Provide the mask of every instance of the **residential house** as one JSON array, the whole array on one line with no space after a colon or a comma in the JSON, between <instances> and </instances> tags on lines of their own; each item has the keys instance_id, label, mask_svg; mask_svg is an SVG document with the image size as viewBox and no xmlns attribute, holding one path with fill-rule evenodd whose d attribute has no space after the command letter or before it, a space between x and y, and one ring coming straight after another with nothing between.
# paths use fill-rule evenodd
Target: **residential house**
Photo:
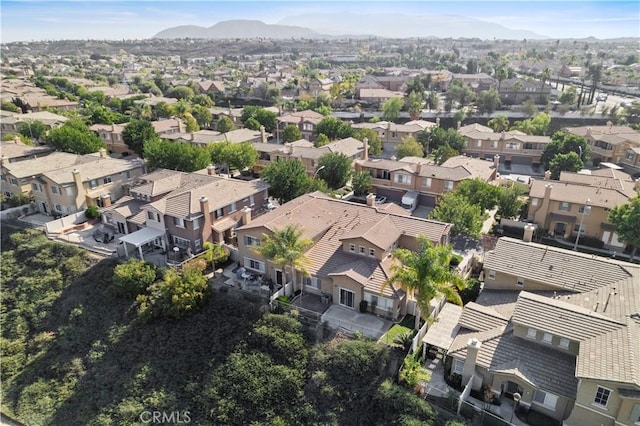
<instances>
[{"instance_id":1,"label":"residential house","mask_svg":"<svg viewBox=\"0 0 640 426\"><path fill-rule=\"evenodd\" d=\"M626 156L629 148L640 148L640 133L628 126L614 126L610 121L609 124L604 126L587 126L567 128L563 129L564 132L584 137L587 141L591 149L591 159L595 161L618 163L622 163Z\"/></svg>"},{"instance_id":2,"label":"residential house","mask_svg":"<svg viewBox=\"0 0 640 426\"><path fill-rule=\"evenodd\" d=\"M356 98L365 103L372 106L379 106L383 104L387 101L394 98L399 98L404 99L404 92L391 91L383 88L361 88L356 91Z\"/></svg>"},{"instance_id":3,"label":"residential house","mask_svg":"<svg viewBox=\"0 0 640 426\"><path fill-rule=\"evenodd\" d=\"M57 128L66 122L69 118L47 111L24 114L8 113L5 115L0 116L0 134L4 135L9 133L13 134L18 132L19 123L25 123L29 124L34 121L38 121L45 125L49 129Z\"/></svg>"},{"instance_id":4,"label":"residential house","mask_svg":"<svg viewBox=\"0 0 640 426\"><path fill-rule=\"evenodd\" d=\"M564 64L566 65L562 65L562 66L558 72L558 75L565 78L576 77L580 76L582 73L582 67L575 66L571 66Z\"/></svg>"},{"instance_id":5,"label":"residential house","mask_svg":"<svg viewBox=\"0 0 640 426\"><path fill-rule=\"evenodd\" d=\"M418 205L435 206L439 196L455 189L460 182L466 179L478 178L488 182L496 179L496 164L467 157L456 157L446 164L440 165L428 164L426 159L416 159L416 161L407 161L406 157L401 160L375 159L367 158L357 161L355 167L358 172L369 172L372 177L372 186L371 191L377 195L387 197L389 201L399 202L408 191L415 191L419 192Z\"/></svg>"},{"instance_id":6,"label":"residential house","mask_svg":"<svg viewBox=\"0 0 640 426\"><path fill-rule=\"evenodd\" d=\"M397 124L392 122L382 121L375 123L364 122L351 124L354 129L370 129L375 131L382 141L383 151L390 153L394 153L397 146L403 142L403 138L410 137L417 138L418 134L424 130L437 126L438 124L424 120L416 120L403 124Z\"/></svg>"},{"instance_id":7,"label":"residential house","mask_svg":"<svg viewBox=\"0 0 640 426\"><path fill-rule=\"evenodd\" d=\"M487 254L485 262L485 289L496 288L502 290L495 304L468 303L459 315L454 339L448 347L446 367L450 374L462 376L463 386L471 380L474 390L487 384L497 397L512 398L516 392L521 396L519 406L542 413L566 425L601 424L634 426L640 418L640 377L635 366L640 364L638 346L640 327L640 266L508 238L500 238L495 250ZM504 303L504 294L512 295L515 303ZM477 301L488 301L491 297L483 297L484 289Z\"/></svg>"},{"instance_id":8,"label":"residential house","mask_svg":"<svg viewBox=\"0 0 640 426\"><path fill-rule=\"evenodd\" d=\"M551 142L551 138L547 136L541 136L527 135L518 131L511 131L496 133L490 128L476 123L459 127L458 132L464 136L466 143L463 152L467 155L473 157L484 158L491 161L496 155L500 155L500 161L507 165L515 164L532 165L537 168L540 164L540 158L547 144Z\"/></svg>"},{"instance_id":9,"label":"residential house","mask_svg":"<svg viewBox=\"0 0 640 426\"><path fill-rule=\"evenodd\" d=\"M2 141L0 145L0 149L3 163L9 163L42 157L43 157L52 153L53 149L48 146L29 146L21 142L19 138L15 138L11 141Z\"/></svg>"},{"instance_id":10,"label":"residential house","mask_svg":"<svg viewBox=\"0 0 640 426\"><path fill-rule=\"evenodd\" d=\"M552 88L547 82L543 85L538 81L531 81L518 78L503 80L499 86L500 97L504 105L516 105L521 104L528 99L532 100L537 104L546 104L551 93Z\"/></svg>"},{"instance_id":11,"label":"residential house","mask_svg":"<svg viewBox=\"0 0 640 426\"><path fill-rule=\"evenodd\" d=\"M260 213L268 198L268 184L259 180L249 181L238 180L215 175L214 167L210 165L208 169L192 173L177 172L162 170L141 177L139 184L132 187L129 192L132 199L146 201L139 208L144 218L144 227L120 239L127 247L127 253L132 253L131 245L142 254L143 247L150 245L165 248L176 247L184 253L200 253L204 242L225 243L235 245L235 228L241 224L249 223L252 217ZM118 229L129 230L137 226L140 219L139 213L132 211L131 219L127 218L127 226L118 225ZM124 201L130 203L130 198Z\"/></svg>"},{"instance_id":12,"label":"residential house","mask_svg":"<svg viewBox=\"0 0 640 426\"><path fill-rule=\"evenodd\" d=\"M42 112L50 109L54 109L58 111L71 111L77 109L80 104L76 101L72 101L65 99L60 99L56 97L45 95L29 95L21 97L28 110L34 113L38 112Z\"/></svg>"},{"instance_id":13,"label":"residential house","mask_svg":"<svg viewBox=\"0 0 640 426\"><path fill-rule=\"evenodd\" d=\"M548 180L550 173L546 173L547 180L532 180L530 186L530 198L527 216L528 220L537 224L552 235L562 238L568 238L575 237L580 232L580 237L590 237L601 240L607 248L619 250L624 248L625 244L618 240L614 225L609 222L608 213L611 208L624 204L635 195L635 182L599 176L587 177L566 173L561 174L561 180L557 181Z\"/></svg>"},{"instance_id":14,"label":"residential house","mask_svg":"<svg viewBox=\"0 0 640 426\"><path fill-rule=\"evenodd\" d=\"M316 138L315 131L317 125L324 117L323 115L311 110L304 110L306 111L294 112L278 117L278 124L276 134L276 139L280 142L284 128L289 125L297 126L302 135L302 138L312 142L314 142Z\"/></svg>"},{"instance_id":15,"label":"residential house","mask_svg":"<svg viewBox=\"0 0 640 426\"><path fill-rule=\"evenodd\" d=\"M475 74L453 74L453 79L461 80L464 85L471 89L474 93L478 94L482 91L485 91L497 87L497 80L485 73L477 73Z\"/></svg>"},{"instance_id":16,"label":"residential house","mask_svg":"<svg viewBox=\"0 0 640 426\"><path fill-rule=\"evenodd\" d=\"M122 135L123 131L127 124L93 124L89 129L98 135L103 142L104 142L109 153L114 153L121 154L130 152L130 148L125 144Z\"/></svg>"},{"instance_id":17,"label":"residential house","mask_svg":"<svg viewBox=\"0 0 640 426\"><path fill-rule=\"evenodd\" d=\"M367 148L364 143L352 137L344 139L337 140L318 148L316 148L310 141L302 140L282 145L266 143L254 143L253 145L259 153L259 157L254 167L254 172L259 173L268 165L273 162L277 161L293 159L298 159L304 164L308 174L312 176L317 172L319 159L327 153L341 153L353 160L357 160L365 157Z\"/></svg>"},{"instance_id":18,"label":"residential house","mask_svg":"<svg viewBox=\"0 0 640 426\"><path fill-rule=\"evenodd\" d=\"M226 91L225 85L223 81L217 80L202 80L198 82L198 88L200 93L213 95L217 98L225 95Z\"/></svg>"},{"instance_id":19,"label":"residential house","mask_svg":"<svg viewBox=\"0 0 640 426\"><path fill-rule=\"evenodd\" d=\"M640 147L627 148L624 156L620 162L620 165L627 171L637 177L640 177Z\"/></svg>"},{"instance_id":20,"label":"residential house","mask_svg":"<svg viewBox=\"0 0 640 426\"><path fill-rule=\"evenodd\" d=\"M395 261L391 255L394 248L399 247L415 250L419 248L418 235L425 235L433 244L446 244L449 240L450 224L412 217L405 212L390 211L381 206L375 206L375 196L369 196L366 205L337 200L318 192L301 196L253 220L248 224L237 228L239 255L244 268L270 278L278 285L283 285L291 281L291 271L287 271L262 257L253 250L266 236L289 225L297 226L302 232L302 236L313 240L313 246L305 253L310 262L307 268L309 276L304 276L298 271L294 271L297 283L302 283L306 294L324 295L336 304L352 309L358 309L362 300L367 301L369 309L374 313L395 319L406 313L407 293L395 283L383 285L391 275L391 266Z\"/></svg>"},{"instance_id":21,"label":"residential house","mask_svg":"<svg viewBox=\"0 0 640 426\"><path fill-rule=\"evenodd\" d=\"M316 78L309 82L308 89L308 93L312 96L317 96L322 93L328 94L331 89L333 85L333 81L330 79L324 79Z\"/></svg>"},{"instance_id":22,"label":"residential house","mask_svg":"<svg viewBox=\"0 0 640 426\"><path fill-rule=\"evenodd\" d=\"M245 128L233 130L226 133L221 133L216 131L206 130L200 130L196 132L181 132L163 136L162 139L174 141L182 143L187 143L196 146L205 147L212 143L226 142L235 143L240 143L244 142L255 143L261 142L266 143L267 139L270 135L265 132L262 126L260 131L255 131Z\"/></svg>"}]
</instances>

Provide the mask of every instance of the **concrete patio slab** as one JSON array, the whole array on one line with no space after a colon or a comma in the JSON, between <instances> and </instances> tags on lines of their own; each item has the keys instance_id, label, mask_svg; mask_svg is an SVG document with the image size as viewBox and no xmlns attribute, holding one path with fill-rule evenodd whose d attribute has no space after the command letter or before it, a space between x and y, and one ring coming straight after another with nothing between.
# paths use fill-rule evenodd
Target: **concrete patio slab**
<instances>
[{"instance_id":1,"label":"concrete patio slab","mask_svg":"<svg viewBox=\"0 0 640 426\"><path fill-rule=\"evenodd\" d=\"M394 324L390 321L368 313L361 313L355 310L345 307L337 305L332 305L322 316L322 321L327 323L332 327L350 333L361 332L363 335L377 340Z\"/></svg>"}]
</instances>

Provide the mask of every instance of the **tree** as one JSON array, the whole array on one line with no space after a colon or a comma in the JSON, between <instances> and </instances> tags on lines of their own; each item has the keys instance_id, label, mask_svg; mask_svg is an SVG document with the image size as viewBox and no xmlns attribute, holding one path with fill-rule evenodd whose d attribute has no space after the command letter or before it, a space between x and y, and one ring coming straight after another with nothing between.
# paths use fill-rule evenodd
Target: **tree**
<instances>
[{"instance_id":1,"label":"tree","mask_svg":"<svg viewBox=\"0 0 640 426\"><path fill-rule=\"evenodd\" d=\"M410 120L417 120L422 112L423 102L424 104L422 93L413 91L408 95L406 102L406 107L410 115Z\"/></svg>"},{"instance_id":2,"label":"tree","mask_svg":"<svg viewBox=\"0 0 640 426\"><path fill-rule=\"evenodd\" d=\"M466 144L465 138L457 130L452 128L446 129L446 130L440 127L432 127L424 139L428 142L428 151L430 152L442 146L447 145L457 151L461 151L465 148Z\"/></svg>"},{"instance_id":3,"label":"tree","mask_svg":"<svg viewBox=\"0 0 640 426\"><path fill-rule=\"evenodd\" d=\"M480 206L472 205L467 199L460 195L453 193L449 193L440 199L430 216L433 219L453 224L452 231L453 235L465 234L475 238L479 237L482 229L483 221L485 217Z\"/></svg>"},{"instance_id":4,"label":"tree","mask_svg":"<svg viewBox=\"0 0 640 426\"><path fill-rule=\"evenodd\" d=\"M144 142L144 157L148 162L150 169L161 168L186 172L191 172L205 168L210 164L211 160L210 153L204 148L193 146L188 144L166 141L156 138Z\"/></svg>"},{"instance_id":5,"label":"tree","mask_svg":"<svg viewBox=\"0 0 640 426\"><path fill-rule=\"evenodd\" d=\"M453 254L451 246L447 245L433 245L426 236L418 235L419 249L415 251L403 248L398 248L393 251L393 257L399 262L391 264L391 275L383 285L388 286L398 283L414 295L417 303L418 312L415 313L417 329L421 315L427 317L430 313L430 302L436 297L443 296L451 302L461 306L462 302L457 289L463 289L466 285L464 279L449 267Z\"/></svg>"},{"instance_id":6,"label":"tree","mask_svg":"<svg viewBox=\"0 0 640 426\"><path fill-rule=\"evenodd\" d=\"M261 173L261 178L270 184L269 194L282 203L287 202L307 192L311 180L307 174L304 164L298 159L273 162L266 166Z\"/></svg>"},{"instance_id":7,"label":"tree","mask_svg":"<svg viewBox=\"0 0 640 426\"><path fill-rule=\"evenodd\" d=\"M371 187L372 183L372 177L370 173L366 172L360 172L355 174L352 180L352 184L355 196L362 196L367 195Z\"/></svg>"},{"instance_id":8,"label":"tree","mask_svg":"<svg viewBox=\"0 0 640 426\"><path fill-rule=\"evenodd\" d=\"M194 105L192 112L193 117L197 123L200 128L210 128L213 119L212 114L208 108L204 106L200 105Z\"/></svg>"},{"instance_id":9,"label":"tree","mask_svg":"<svg viewBox=\"0 0 640 426\"><path fill-rule=\"evenodd\" d=\"M451 147L447 143L435 149L432 153L435 159L437 164L440 165L447 161L448 159L459 155L459 152Z\"/></svg>"},{"instance_id":10,"label":"tree","mask_svg":"<svg viewBox=\"0 0 640 426\"><path fill-rule=\"evenodd\" d=\"M331 116L329 116L322 119L317 125L315 131L316 135L324 134L331 140L344 139L352 136L355 131L349 125L338 118Z\"/></svg>"},{"instance_id":11,"label":"tree","mask_svg":"<svg viewBox=\"0 0 640 426\"><path fill-rule=\"evenodd\" d=\"M96 152L105 147L104 142L96 135L80 120L74 119L68 121L61 126L50 131L46 139L47 143L58 150L82 155Z\"/></svg>"},{"instance_id":12,"label":"tree","mask_svg":"<svg viewBox=\"0 0 640 426\"><path fill-rule=\"evenodd\" d=\"M551 76L551 70L547 67L545 67L542 72L540 78L541 79L540 94L539 102L540 104L544 104L545 103L545 99L543 94L545 85L548 80L549 82L549 80Z\"/></svg>"},{"instance_id":13,"label":"tree","mask_svg":"<svg viewBox=\"0 0 640 426\"><path fill-rule=\"evenodd\" d=\"M1 110L18 113L22 112L20 108L13 103L11 102L2 102L0 106L0 110Z\"/></svg>"},{"instance_id":14,"label":"tree","mask_svg":"<svg viewBox=\"0 0 640 426\"><path fill-rule=\"evenodd\" d=\"M167 90L166 97L189 101L194 98L195 94L194 90L188 86L175 86Z\"/></svg>"},{"instance_id":15,"label":"tree","mask_svg":"<svg viewBox=\"0 0 640 426\"><path fill-rule=\"evenodd\" d=\"M193 313L203 305L210 292L207 278L203 273L206 263L203 259L201 262L191 261L183 265L181 273L174 269L168 269L164 271L164 278L151 293L157 295L162 311L166 316L177 319Z\"/></svg>"},{"instance_id":16,"label":"tree","mask_svg":"<svg viewBox=\"0 0 640 426\"><path fill-rule=\"evenodd\" d=\"M208 108L214 107L214 103L212 99L208 95L204 94L196 94L192 100L193 105L199 105Z\"/></svg>"},{"instance_id":17,"label":"tree","mask_svg":"<svg viewBox=\"0 0 640 426\"><path fill-rule=\"evenodd\" d=\"M326 182L329 188L334 189L338 189L346 185L353 173L352 160L344 154L340 152L328 152L330 153L323 154L318 161L318 176Z\"/></svg>"},{"instance_id":18,"label":"tree","mask_svg":"<svg viewBox=\"0 0 640 426\"><path fill-rule=\"evenodd\" d=\"M612 208L609 213L608 220L612 223L616 225L616 233L621 241L633 246L630 260L633 260L638 248L640 247L640 195L628 199L627 203Z\"/></svg>"},{"instance_id":19,"label":"tree","mask_svg":"<svg viewBox=\"0 0 640 426\"><path fill-rule=\"evenodd\" d=\"M127 262L119 265L114 268L112 280L116 294L133 298L138 295L143 293L156 279L156 270L153 265L138 259L130 258Z\"/></svg>"},{"instance_id":20,"label":"tree","mask_svg":"<svg viewBox=\"0 0 640 426\"><path fill-rule=\"evenodd\" d=\"M412 136L407 136L402 138L402 142L394 148L395 151L398 158L399 159L410 156L419 157L424 157L423 146L415 140Z\"/></svg>"},{"instance_id":21,"label":"tree","mask_svg":"<svg viewBox=\"0 0 640 426\"><path fill-rule=\"evenodd\" d=\"M577 90L575 86L570 86L564 90L559 98L559 102L563 103L561 104L571 105L575 104L577 101Z\"/></svg>"},{"instance_id":22,"label":"tree","mask_svg":"<svg viewBox=\"0 0 640 426\"><path fill-rule=\"evenodd\" d=\"M275 264L283 268L288 266L291 272L292 286L292 292L296 290L297 271L301 271L303 275L308 275L306 268L310 263L305 253L313 244L313 240L303 236L303 229L291 224L281 229L275 229L271 235L264 234L260 245L254 248L255 252L270 260ZM303 284L300 289L302 291Z\"/></svg>"},{"instance_id":23,"label":"tree","mask_svg":"<svg viewBox=\"0 0 640 426\"><path fill-rule=\"evenodd\" d=\"M551 137L551 142L547 144L541 156L541 163L546 171L548 170L552 159L559 154L566 154L570 152L574 152L580 155L580 160L584 162L588 161L590 157L590 148L586 139L580 136L562 132L557 132Z\"/></svg>"},{"instance_id":24,"label":"tree","mask_svg":"<svg viewBox=\"0 0 640 426\"><path fill-rule=\"evenodd\" d=\"M363 142L366 137L369 149L368 147L368 155L380 155L382 152L382 142L380 137L377 132L372 129L363 128L358 130L354 133L353 137Z\"/></svg>"},{"instance_id":25,"label":"tree","mask_svg":"<svg viewBox=\"0 0 640 426\"><path fill-rule=\"evenodd\" d=\"M477 59L473 58L470 58L467 62L466 66L466 70L468 74L476 74L478 71L478 63Z\"/></svg>"},{"instance_id":26,"label":"tree","mask_svg":"<svg viewBox=\"0 0 640 426\"><path fill-rule=\"evenodd\" d=\"M456 124L456 126L459 122L461 124L465 121L467 117L466 112L466 108L462 108L455 112L453 116L453 120Z\"/></svg>"},{"instance_id":27,"label":"tree","mask_svg":"<svg viewBox=\"0 0 640 426\"><path fill-rule=\"evenodd\" d=\"M440 107L440 99L439 95L435 92L429 92L426 97L425 101L426 105L429 110L438 110Z\"/></svg>"},{"instance_id":28,"label":"tree","mask_svg":"<svg viewBox=\"0 0 640 426\"><path fill-rule=\"evenodd\" d=\"M331 142L329 138L323 133L321 133L317 135L316 140L313 145L317 148L321 147Z\"/></svg>"},{"instance_id":29,"label":"tree","mask_svg":"<svg viewBox=\"0 0 640 426\"><path fill-rule=\"evenodd\" d=\"M293 142L302 139L302 135L297 125L290 124L290 125L285 126L283 130L283 139L285 143L289 142Z\"/></svg>"},{"instance_id":30,"label":"tree","mask_svg":"<svg viewBox=\"0 0 640 426\"><path fill-rule=\"evenodd\" d=\"M498 91L494 89L490 89L481 92L477 99L478 107L478 111L482 114L490 114L494 112L502 103Z\"/></svg>"},{"instance_id":31,"label":"tree","mask_svg":"<svg viewBox=\"0 0 640 426\"><path fill-rule=\"evenodd\" d=\"M508 77L508 71L506 66L505 65L501 65L496 68L495 73L495 77L498 81L498 92L500 89L502 81L506 80Z\"/></svg>"},{"instance_id":32,"label":"tree","mask_svg":"<svg viewBox=\"0 0 640 426\"><path fill-rule=\"evenodd\" d=\"M145 142L152 140L157 139L157 135L150 121L142 120L133 120L124 128L122 135L123 140L127 147L140 156L143 156L144 146Z\"/></svg>"},{"instance_id":33,"label":"tree","mask_svg":"<svg viewBox=\"0 0 640 426\"><path fill-rule=\"evenodd\" d=\"M277 126L277 115L273 112L259 106L244 106L241 117L242 122L246 124L249 119L253 118L260 123L260 125L264 126L267 132L274 132Z\"/></svg>"},{"instance_id":34,"label":"tree","mask_svg":"<svg viewBox=\"0 0 640 426\"><path fill-rule=\"evenodd\" d=\"M235 129L236 128L233 122L230 118L225 115L219 118L217 125L217 131L221 132L222 133L226 133Z\"/></svg>"},{"instance_id":35,"label":"tree","mask_svg":"<svg viewBox=\"0 0 640 426\"><path fill-rule=\"evenodd\" d=\"M495 131L493 132L500 132L505 131L509 129L509 120L506 115L500 114L487 121L487 125Z\"/></svg>"},{"instance_id":36,"label":"tree","mask_svg":"<svg viewBox=\"0 0 640 426\"><path fill-rule=\"evenodd\" d=\"M252 144L248 142L243 142L239 144L230 144L230 150L228 164L232 169L236 169L240 171L253 167L259 156L258 152Z\"/></svg>"},{"instance_id":37,"label":"tree","mask_svg":"<svg viewBox=\"0 0 640 426\"><path fill-rule=\"evenodd\" d=\"M513 184L500 190L497 202L499 216L505 218L510 218L517 217L524 203L521 199L522 191L514 184Z\"/></svg>"},{"instance_id":38,"label":"tree","mask_svg":"<svg viewBox=\"0 0 640 426\"><path fill-rule=\"evenodd\" d=\"M473 179L465 179L456 186L454 193L462 196L468 200L470 204L480 206L482 211L489 210L493 208L497 204L500 192L500 188L498 186L492 185L478 178Z\"/></svg>"},{"instance_id":39,"label":"tree","mask_svg":"<svg viewBox=\"0 0 640 426\"><path fill-rule=\"evenodd\" d=\"M45 135L47 131L47 126L40 121L36 120L29 120L25 121L18 122L17 128L18 132L23 135L31 138L37 141L41 140Z\"/></svg>"},{"instance_id":40,"label":"tree","mask_svg":"<svg viewBox=\"0 0 640 426\"><path fill-rule=\"evenodd\" d=\"M551 178L554 180L558 180L560 176L561 171L577 172L582 169L584 164L580 158L578 153L574 152L567 153L561 153L557 154L550 160L549 165L549 169L551 172Z\"/></svg>"},{"instance_id":41,"label":"tree","mask_svg":"<svg viewBox=\"0 0 640 426\"><path fill-rule=\"evenodd\" d=\"M520 121L516 121L511 128L513 130L517 130L530 135L545 135L549 128L551 120L550 115L544 112L539 112L535 117L528 119Z\"/></svg>"},{"instance_id":42,"label":"tree","mask_svg":"<svg viewBox=\"0 0 640 426\"><path fill-rule=\"evenodd\" d=\"M392 98L386 101L382 106L383 113L382 120L387 121L395 122L398 118L401 110L404 104L403 98Z\"/></svg>"},{"instance_id":43,"label":"tree","mask_svg":"<svg viewBox=\"0 0 640 426\"><path fill-rule=\"evenodd\" d=\"M185 128L186 132L196 132L200 130L199 124L192 114L189 112L184 115Z\"/></svg>"}]
</instances>

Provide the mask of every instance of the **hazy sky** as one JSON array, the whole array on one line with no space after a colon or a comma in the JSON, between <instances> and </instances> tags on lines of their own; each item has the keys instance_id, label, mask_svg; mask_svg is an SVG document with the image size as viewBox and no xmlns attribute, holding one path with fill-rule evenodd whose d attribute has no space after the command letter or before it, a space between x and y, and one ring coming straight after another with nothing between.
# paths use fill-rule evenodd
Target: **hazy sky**
<instances>
[{"instance_id":1,"label":"hazy sky","mask_svg":"<svg viewBox=\"0 0 640 426\"><path fill-rule=\"evenodd\" d=\"M208 27L222 20L237 19L258 19L268 23L276 23L285 16L317 12L356 12L364 9L369 13L392 11L398 13L425 15L434 14L460 15L499 23L509 28L530 30L552 38L579 38L590 36L601 38L626 37L640 37L640 4L637 0L621 1L492 1L412 1L398 2L369 0L365 1L349 0L339 2L318 0L278 1L215 1L209 0L180 2L176 0L122 1L19 1L1 0L0 6L2 42L40 40L81 39L132 39L149 38L161 30L178 25L198 25Z\"/></svg>"}]
</instances>

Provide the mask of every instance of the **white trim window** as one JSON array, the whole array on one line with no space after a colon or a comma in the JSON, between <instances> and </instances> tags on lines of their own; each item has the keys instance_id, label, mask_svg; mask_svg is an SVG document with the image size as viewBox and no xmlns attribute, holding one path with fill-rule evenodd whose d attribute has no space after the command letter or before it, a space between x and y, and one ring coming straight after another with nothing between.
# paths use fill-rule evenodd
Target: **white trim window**
<instances>
[{"instance_id":1,"label":"white trim window","mask_svg":"<svg viewBox=\"0 0 640 426\"><path fill-rule=\"evenodd\" d=\"M537 335L537 330L532 328L528 328L527 331L527 337L529 338L536 339Z\"/></svg>"},{"instance_id":2,"label":"white trim window","mask_svg":"<svg viewBox=\"0 0 640 426\"><path fill-rule=\"evenodd\" d=\"M559 347L564 349L568 349L569 347L570 342L569 339L564 338L560 338L559 343Z\"/></svg>"},{"instance_id":3,"label":"white trim window","mask_svg":"<svg viewBox=\"0 0 640 426\"><path fill-rule=\"evenodd\" d=\"M244 264L245 268L249 269L263 273L265 272L265 263L257 260L245 257L244 260Z\"/></svg>"},{"instance_id":4,"label":"white trim window","mask_svg":"<svg viewBox=\"0 0 640 426\"><path fill-rule=\"evenodd\" d=\"M53 186L52 185L51 190L53 194L61 195L61 188L57 186Z\"/></svg>"},{"instance_id":5,"label":"white trim window","mask_svg":"<svg viewBox=\"0 0 640 426\"><path fill-rule=\"evenodd\" d=\"M110 176L108 176L103 178L103 184L107 184L112 183L112 177Z\"/></svg>"},{"instance_id":6,"label":"white trim window","mask_svg":"<svg viewBox=\"0 0 640 426\"><path fill-rule=\"evenodd\" d=\"M454 186L454 185L453 181L448 181L450 180L446 181L445 181L444 185L444 189L447 191L449 191L453 190Z\"/></svg>"},{"instance_id":7,"label":"white trim window","mask_svg":"<svg viewBox=\"0 0 640 426\"><path fill-rule=\"evenodd\" d=\"M520 287L523 287L525 282L525 279L520 277L518 279L517 277L516 285Z\"/></svg>"},{"instance_id":8,"label":"white trim window","mask_svg":"<svg viewBox=\"0 0 640 426\"><path fill-rule=\"evenodd\" d=\"M172 239L174 246L176 246L185 249L189 248L191 244L189 240L177 236L173 236Z\"/></svg>"},{"instance_id":9,"label":"white trim window","mask_svg":"<svg viewBox=\"0 0 640 426\"><path fill-rule=\"evenodd\" d=\"M612 392L610 389L602 387L603 386L598 386L597 389L596 394L594 398L593 404L603 408L606 408Z\"/></svg>"},{"instance_id":10,"label":"white trim window","mask_svg":"<svg viewBox=\"0 0 640 426\"><path fill-rule=\"evenodd\" d=\"M200 218L196 218L192 220L193 225L193 229L196 230L200 228Z\"/></svg>"},{"instance_id":11,"label":"white trim window","mask_svg":"<svg viewBox=\"0 0 640 426\"><path fill-rule=\"evenodd\" d=\"M261 241L260 239L252 236L246 235L244 236L245 244L246 246L255 247L255 246L259 246Z\"/></svg>"},{"instance_id":12,"label":"white trim window","mask_svg":"<svg viewBox=\"0 0 640 426\"><path fill-rule=\"evenodd\" d=\"M550 393L539 390L536 390L534 395L533 402L534 402L548 409L554 411L556 408L559 397L555 395Z\"/></svg>"},{"instance_id":13,"label":"white trim window","mask_svg":"<svg viewBox=\"0 0 640 426\"><path fill-rule=\"evenodd\" d=\"M349 246L349 252L354 253L356 252L356 245L352 243L350 243Z\"/></svg>"},{"instance_id":14,"label":"white trim window","mask_svg":"<svg viewBox=\"0 0 640 426\"><path fill-rule=\"evenodd\" d=\"M39 191L37 192L42 192L42 186L40 184L36 183L32 183L32 190Z\"/></svg>"},{"instance_id":15,"label":"white trim window","mask_svg":"<svg viewBox=\"0 0 640 426\"><path fill-rule=\"evenodd\" d=\"M185 228L185 223L183 218L175 217L174 216L173 221L175 226L179 228Z\"/></svg>"},{"instance_id":16,"label":"white trim window","mask_svg":"<svg viewBox=\"0 0 640 426\"><path fill-rule=\"evenodd\" d=\"M453 360L451 372L455 374L461 375L463 374L464 362L458 359L454 358Z\"/></svg>"},{"instance_id":17,"label":"white trim window","mask_svg":"<svg viewBox=\"0 0 640 426\"><path fill-rule=\"evenodd\" d=\"M425 178L423 181L423 186L429 188L431 187L432 183L432 179L430 178Z\"/></svg>"},{"instance_id":18,"label":"white trim window","mask_svg":"<svg viewBox=\"0 0 640 426\"><path fill-rule=\"evenodd\" d=\"M366 248L363 246L359 246L359 252L361 255L365 255L366 251Z\"/></svg>"},{"instance_id":19,"label":"white trim window","mask_svg":"<svg viewBox=\"0 0 640 426\"><path fill-rule=\"evenodd\" d=\"M305 286L310 287L317 289L321 289L321 280L315 277L309 277L305 276L303 279Z\"/></svg>"},{"instance_id":20,"label":"white trim window","mask_svg":"<svg viewBox=\"0 0 640 426\"><path fill-rule=\"evenodd\" d=\"M567 202L559 202L559 206L558 209L561 210L566 211L570 211L571 209L571 203Z\"/></svg>"},{"instance_id":21,"label":"white trim window","mask_svg":"<svg viewBox=\"0 0 640 426\"><path fill-rule=\"evenodd\" d=\"M355 293L349 289L341 288L339 290L339 304L350 308L354 308L355 306Z\"/></svg>"},{"instance_id":22,"label":"white trim window","mask_svg":"<svg viewBox=\"0 0 640 426\"><path fill-rule=\"evenodd\" d=\"M17 186L18 186L18 180L16 178L10 177L9 179L11 184Z\"/></svg>"},{"instance_id":23,"label":"white trim window","mask_svg":"<svg viewBox=\"0 0 640 426\"><path fill-rule=\"evenodd\" d=\"M408 185L411 184L411 176L404 174L395 174L395 183L404 184Z\"/></svg>"},{"instance_id":24,"label":"white trim window","mask_svg":"<svg viewBox=\"0 0 640 426\"><path fill-rule=\"evenodd\" d=\"M91 187L92 189L97 187L98 185L98 181L95 179L91 180L90 179L89 185L90 189Z\"/></svg>"},{"instance_id":25,"label":"white trim window","mask_svg":"<svg viewBox=\"0 0 640 426\"><path fill-rule=\"evenodd\" d=\"M532 207L534 207L538 206L539 199L537 198L531 198L531 203Z\"/></svg>"},{"instance_id":26,"label":"white trim window","mask_svg":"<svg viewBox=\"0 0 640 426\"><path fill-rule=\"evenodd\" d=\"M488 278L492 280L496 279L495 278L495 271L493 270L489 270L488 274Z\"/></svg>"},{"instance_id":27,"label":"white trim window","mask_svg":"<svg viewBox=\"0 0 640 426\"><path fill-rule=\"evenodd\" d=\"M550 333L544 332L542 340L544 343L551 344L553 339L553 335Z\"/></svg>"}]
</instances>

